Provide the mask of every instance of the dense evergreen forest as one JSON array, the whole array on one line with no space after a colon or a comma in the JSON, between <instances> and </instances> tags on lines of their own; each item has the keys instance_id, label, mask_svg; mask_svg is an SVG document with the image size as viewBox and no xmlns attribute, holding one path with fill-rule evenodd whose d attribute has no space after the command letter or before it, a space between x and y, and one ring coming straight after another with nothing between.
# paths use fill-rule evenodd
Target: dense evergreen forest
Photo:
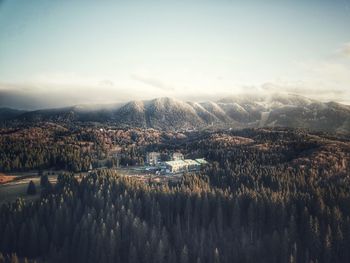
<instances>
[{"instance_id":1,"label":"dense evergreen forest","mask_svg":"<svg viewBox=\"0 0 350 263\"><path fill-rule=\"evenodd\" d=\"M98 168L97 161L108 159L110 164L117 161L110 158L114 154L118 154L118 162L121 165L130 165L143 164L147 147L161 143L177 141L185 136L181 133L169 132L163 132L151 129L144 130L140 129L116 129L110 130L99 128L89 128L77 126L71 127L65 127L49 123L42 123L34 126L27 126L19 128L0 128L0 171L8 172L13 171L28 171L38 169L62 169L76 172L89 170L90 165Z\"/></svg>"},{"instance_id":2,"label":"dense evergreen forest","mask_svg":"<svg viewBox=\"0 0 350 263\"><path fill-rule=\"evenodd\" d=\"M271 177L269 182L264 178L256 178L249 176L239 182L235 182L235 190L213 186L210 177L202 173L193 175L187 174L179 185L150 185L119 177L112 171L105 170L85 176L80 182L70 174L60 175L58 182L51 193L46 192L39 201L25 205L22 201L2 206L0 216L1 250L3 254L15 253L20 257L40 259L50 262L240 262L349 262L350 256L349 184L334 190L334 185L324 184L317 186L305 185L299 188L302 179L286 176L277 183L273 183L275 177Z\"/></svg>"},{"instance_id":3,"label":"dense evergreen forest","mask_svg":"<svg viewBox=\"0 0 350 263\"><path fill-rule=\"evenodd\" d=\"M209 262L350 262L350 147L346 138L338 139L329 135L286 130L244 130L240 131L198 133L185 139L161 136L150 144L138 143L141 138L150 138L141 133L127 137L136 151L155 150L162 152L167 149L180 150L190 157L205 156L210 165L197 174L185 174L181 182L176 184L161 184L139 182L133 179L120 176L113 170L102 170L90 173L79 179L68 173L59 175L57 184L47 186L39 200L27 203L22 200L0 207L0 261L16 262L17 258L48 262ZM144 148L136 148L142 144Z\"/></svg>"}]
</instances>

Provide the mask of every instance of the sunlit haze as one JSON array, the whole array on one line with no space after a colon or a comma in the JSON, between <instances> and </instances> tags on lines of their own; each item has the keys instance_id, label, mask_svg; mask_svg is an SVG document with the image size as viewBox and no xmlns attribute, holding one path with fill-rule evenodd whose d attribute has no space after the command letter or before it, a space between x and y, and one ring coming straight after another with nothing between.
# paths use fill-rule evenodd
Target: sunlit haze
<instances>
[{"instance_id":1,"label":"sunlit haze","mask_svg":"<svg viewBox=\"0 0 350 263\"><path fill-rule=\"evenodd\" d=\"M222 0L210 1L189 0L185 1L145 1L0 1L0 106L35 109L45 107L55 107L76 104L109 103L166 96L200 101L244 93L268 93L283 92L297 94L324 101L350 102L350 1L226 1Z\"/></svg>"}]
</instances>

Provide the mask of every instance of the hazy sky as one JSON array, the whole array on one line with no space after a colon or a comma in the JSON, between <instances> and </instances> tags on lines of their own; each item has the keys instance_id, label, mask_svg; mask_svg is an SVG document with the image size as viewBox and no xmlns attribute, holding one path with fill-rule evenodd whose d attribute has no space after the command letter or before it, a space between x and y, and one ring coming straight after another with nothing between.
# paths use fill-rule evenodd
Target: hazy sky
<instances>
[{"instance_id":1,"label":"hazy sky","mask_svg":"<svg viewBox=\"0 0 350 263\"><path fill-rule=\"evenodd\" d=\"M85 103L103 103L166 96L203 99L220 97L243 92L291 92L326 101L331 100L350 103L350 0L307 0L284 1L182 0L76 1L32 1L0 0L0 103L4 106L22 105L29 108Z\"/></svg>"}]
</instances>

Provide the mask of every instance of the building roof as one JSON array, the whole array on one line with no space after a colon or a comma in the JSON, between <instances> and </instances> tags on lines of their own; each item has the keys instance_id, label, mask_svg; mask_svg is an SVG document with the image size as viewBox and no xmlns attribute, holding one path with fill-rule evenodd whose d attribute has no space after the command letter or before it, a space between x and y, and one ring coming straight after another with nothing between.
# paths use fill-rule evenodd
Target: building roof
<instances>
[{"instance_id":1,"label":"building roof","mask_svg":"<svg viewBox=\"0 0 350 263\"><path fill-rule=\"evenodd\" d=\"M188 165L198 165L199 163L191 159L185 159L184 162Z\"/></svg>"},{"instance_id":2,"label":"building roof","mask_svg":"<svg viewBox=\"0 0 350 263\"><path fill-rule=\"evenodd\" d=\"M203 158L199 158L194 160L200 164L208 164L208 162Z\"/></svg>"},{"instance_id":3,"label":"building roof","mask_svg":"<svg viewBox=\"0 0 350 263\"><path fill-rule=\"evenodd\" d=\"M190 159L180 160L166 161L165 164L172 167L179 166L181 166L198 165L196 166L206 164L208 163L205 159L201 158L199 159L194 160Z\"/></svg>"},{"instance_id":4,"label":"building roof","mask_svg":"<svg viewBox=\"0 0 350 263\"><path fill-rule=\"evenodd\" d=\"M176 160L174 161L166 161L165 164L171 166L184 166L188 164L183 160Z\"/></svg>"}]
</instances>

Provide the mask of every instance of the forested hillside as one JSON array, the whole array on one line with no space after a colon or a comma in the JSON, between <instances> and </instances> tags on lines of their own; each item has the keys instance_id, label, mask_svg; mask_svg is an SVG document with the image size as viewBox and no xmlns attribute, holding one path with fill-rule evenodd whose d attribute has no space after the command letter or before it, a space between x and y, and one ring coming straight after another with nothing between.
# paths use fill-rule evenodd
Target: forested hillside
<instances>
[{"instance_id":1,"label":"forested hillside","mask_svg":"<svg viewBox=\"0 0 350 263\"><path fill-rule=\"evenodd\" d=\"M181 134L160 132L153 130L86 131L82 130L62 133L63 138L79 138L96 143L100 148L92 146L90 154L94 155L98 149L108 149L119 144L123 150L125 160L137 160L146 151L181 151L188 157L204 156L210 165L198 173L185 175L179 183L159 184L152 182L141 182L121 176L112 170L102 170L90 173L80 179L68 174L59 175L57 184L44 190L40 199L33 202L18 201L13 204L2 205L0 212L0 250L5 260L14 260L18 257L47 262L211 262L350 262L350 145L347 137L340 138L327 134L311 134L301 130L250 129L238 131L204 132ZM56 144L49 140L46 148Z\"/></svg>"},{"instance_id":2,"label":"forested hillside","mask_svg":"<svg viewBox=\"0 0 350 263\"><path fill-rule=\"evenodd\" d=\"M211 183L211 177L203 174L186 175L180 185L172 186L148 185L119 177L111 171L102 171L83 178L80 182L70 175L61 175L53 192L43 196L41 200L27 205L19 201L15 204L3 206L0 213L1 249L3 254L16 252L19 257L40 258L50 262L243 262L348 262L350 258L349 184L337 185L337 191L334 191L335 184L328 181L321 184L304 182L304 178L286 174L282 179L273 175L248 175L233 182L225 187L218 187Z\"/></svg>"},{"instance_id":3,"label":"forested hillside","mask_svg":"<svg viewBox=\"0 0 350 263\"><path fill-rule=\"evenodd\" d=\"M333 102L327 103L292 94L275 94L270 96L250 95L244 95L224 98L218 101L192 102L181 101L173 98L165 97L148 100L131 101L125 104L109 105L95 107L91 106L75 106L53 109L47 109L24 112L7 109L0 112L0 126L11 126L25 123L31 125L42 121L75 125L81 123L87 124L96 123L114 125L121 127L127 127L152 128L164 130L181 130L226 127L242 128L257 127L278 127L301 128L317 131L344 133L350 133L350 106Z\"/></svg>"}]
</instances>

